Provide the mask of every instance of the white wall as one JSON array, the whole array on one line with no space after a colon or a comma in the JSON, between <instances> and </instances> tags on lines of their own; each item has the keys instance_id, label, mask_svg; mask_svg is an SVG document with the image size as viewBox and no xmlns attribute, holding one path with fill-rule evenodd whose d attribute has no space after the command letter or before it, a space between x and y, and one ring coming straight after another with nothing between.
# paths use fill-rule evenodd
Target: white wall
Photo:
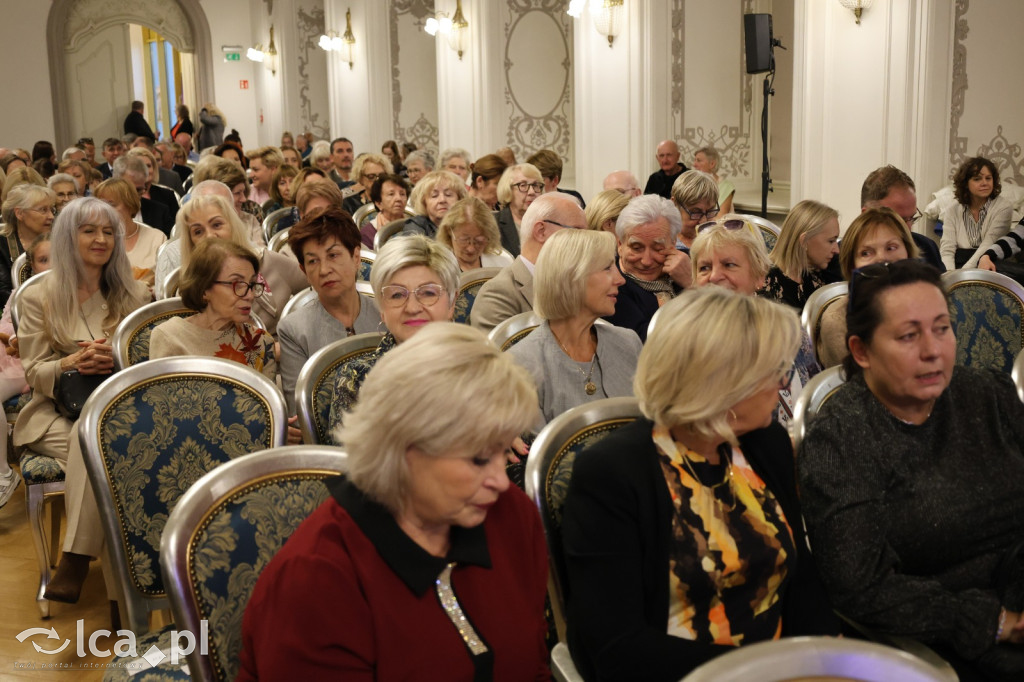
<instances>
[{"instance_id":1,"label":"white wall","mask_svg":"<svg viewBox=\"0 0 1024 682\"><path fill-rule=\"evenodd\" d=\"M238 130L245 146L255 146L259 139L259 108L256 98L257 89L261 76L257 71L264 71L262 66L249 61L245 57L245 50L256 42L253 33L249 0L201 0L201 4L210 25L214 80L214 103L225 113L228 123L225 133L233 128ZM226 45L239 45L243 47L241 61L226 61L221 48ZM204 103L197 102L192 113L193 120L198 125L198 112ZM260 38L265 48L270 36L266 34ZM244 80L248 82L248 89L242 89L239 83Z\"/></svg>"},{"instance_id":2,"label":"white wall","mask_svg":"<svg viewBox=\"0 0 1024 682\"><path fill-rule=\"evenodd\" d=\"M25 148L30 151L36 140L55 140L53 106L48 67L46 28L51 0L34 0L30 2L3 1L0 23L0 45L3 45L4 67L0 69L0 92L5 96L0 117L0 146Z\"/></svg>"}]
</instances>

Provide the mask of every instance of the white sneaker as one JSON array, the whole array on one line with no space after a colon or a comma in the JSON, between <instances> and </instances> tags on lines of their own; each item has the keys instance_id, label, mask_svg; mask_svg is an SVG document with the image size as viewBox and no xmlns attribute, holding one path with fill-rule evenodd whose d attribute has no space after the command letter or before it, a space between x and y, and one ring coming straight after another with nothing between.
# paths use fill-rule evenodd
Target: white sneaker
<instances>
[{"instance_id":1,"label":"white sneaker","mask_svg":"<svg viewBox=\"0 0 1024 682\"><path fill-rule=\"evenodd\" d=\"M0 510L6 505L21 482L21 477L12 469L6 477L0 476Z\"/></svg>"}]
</instances>

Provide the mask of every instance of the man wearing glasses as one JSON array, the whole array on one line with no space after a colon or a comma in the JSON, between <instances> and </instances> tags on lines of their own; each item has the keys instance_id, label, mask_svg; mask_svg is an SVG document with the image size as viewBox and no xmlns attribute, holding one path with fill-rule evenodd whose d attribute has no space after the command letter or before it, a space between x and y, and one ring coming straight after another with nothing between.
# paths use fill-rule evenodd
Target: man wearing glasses
<instances>
[{"instance_id":1,"label":"man wearing glasses","mask_svg":"<svg viewBox=\"0 0 1024 682\"><path fill-rule=\"evenodd\" d=\"M583 211L573 197L563 193L553 192L540 196L530 204L523 216L520 227L521 252L514 261L481 287L472 309L471 325L487 333L501 322L517 314L533 310L533 270L541 249L546 241L560 229L586 229L586 219Z\"/></svg>"},{"instance_id":2,"label":"man wearing glasses","mask_svg":"<svg viewBox=\"0 0 1024 682\"><path fill-rule=\"evenodd\" d=\"M862 212L870 208L887 207L893 209L904 221L910 231L913 239L925 261L938 268L941 273L945 271L936 242L925 235L913 231L914 226L922 215L917 206L916 190L914 182L906 173L892 165L888 165L871 172L864 181L861 192L861 200Z\"/></svg>"}]
</instances>

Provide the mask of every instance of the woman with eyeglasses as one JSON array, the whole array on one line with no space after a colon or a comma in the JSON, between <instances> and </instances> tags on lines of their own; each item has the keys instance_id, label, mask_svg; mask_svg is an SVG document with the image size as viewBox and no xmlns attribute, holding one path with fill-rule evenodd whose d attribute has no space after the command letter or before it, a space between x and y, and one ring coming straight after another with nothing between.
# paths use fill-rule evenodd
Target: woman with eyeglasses
<instances>
[{"instance_id":1,"label":"woman with eyeglasses","mask_svg":"<svg viewBox=\"0 0 1024 682\"><path fill-rule=\"evenodd\" d=\"M676 247L687 252L696 236L696 227L714 219L721 213L718 201L719 190L714 178L710 174L695 170L688 170L680 174L673 183L671 191L672 200L680 212L682 224Z\"/></svg>"},{"instance_id":2,"label":"woman with eyeglasses","mask_svg":"<svg viewBox=\"0 0 1024 682\"><path fill-rule=\"evenodd\" d=\"M411 200L415 216L407 220L403 230L403 234L422 234L432 239L436 238L441 221L454 204L468 196L465 184L460 177L446 170L428 172L414 187Z\"/></svg>"},{"instance_id":3,"label":"woman with eyeglasses","mask_svg":"<svg viewBox=\"0 0 1024 682\"><path fill-rule=\"evenodd\" d=\"M751 297L762 287L771 263L763 237L756 226L740 216L734 214L700 226L690 252L695 286L700 287L715 285ZM822 370L815 358L810 338L801 331L801 345L794 362L792 380L787 388L780 389L774 418L787 429L791 424L796 401L808 381Z\"/></svg>"},{"instance_id":4,"label":"woman with eyeglasses","mask_svg":"<svg viewBox=\"0 0 1024 682\"><path fill-rule=\"evenodd\" d=\"M451 249L459 263L460 270L464 272L484 267L504 267L511 264L512 260L508 254L502 252L499 231L491 210L480 199L471 196L456 203L445 216L441 223L437 238L438 242Z\"/></svg>"},{"instance_id":5,"label":"woman with eyeglasses","mask_svg":"<svg viewBox=\"0 0 1024 682\"><path fill-rule=\"evenodd\" d=\"M89 378L113 372L113 353L108 341L121 320L151 299L144 285L132 278L132 269L125 249L123 225L115 210L97 198L79 198L69 203L54 222L51 234L51 271L22 293L18 340L26 380L33 390L32 400L20 412L13 431L13 445L59 460L66 473L66 500L68 523L60 563L43 596L49 600L75 604L88 573L91 559L100 555L104 537L77 437L77 423L60 412L57 398L62 375L68 371ZM67 379L77 381L72 373Z\"/></svg>"},{"instance_id":6,"label":"woman with eyeglasses","mask_svg":"<svg viewBox=\"0 0 1024 682\"><path fill-rule=\"evenodd\" d=\"M58 212L69 202L81 196L78 190L78 186L75 178L71 175L63 172L59 172L49 178L47 182L47 186L54 191L57 199L55 207Z\"/></svg>"},{"instance_id":7,"label":"woman with eyeglasses","mask_svg":"<svg viewBox=\"0 0 1024 682\"><path fill-rule=\"evenodd\" d=\"M684 293L665 305L640 355L633 387L644 417L611 433L577 455L563 510L561 532L569 589L567 612L569 650L579 671L588 680L635 680L678 680L705 661L747 644L800 634L835 634L837 625L805 541L789 436L772 418L780 389L787 385L800 341L799 320L792 310L754 296L740 295L715 286Z\"/></svg>"},{"instance_id":8,"label":"woman with eyeglasses","mask_svg":"<svg viewBox=\"0 0 1024 682\"><path fill-rule=\"evenodd\" d=\"M1001 194L1002 187L998 170L991 160L979 156L966 159L957 170L952 181L956 202L947 208L942 215L943 230L940 245L940 251L943 263L948 270L978 267L979 261L994 244L1009 232L1012 222L1013 203Z\"/></svg>"},{"instance_id":9,"label":"woman with eyeglasses","mask_svg":"<svg viewBox=\"0 0 1024 682\"><path fill-rule=\"evenodd\" d=\"M545 244L536 263L534 278L534 310L544 321L524 339L508 350L533 376L538 388L540 418L534 425L534 433L539 432L544 425L570 408L604 398L633 395L632 382L642 344L635 331L608 324L595 324L600 317L614 313L620 286L626 282L616 264L615 238L605 232L567 229L557 231Z\"/></svg>"},{"instance_id":10,"label":"woman with eyeglasses","mask_svg":"<svg viewBox=\"0 0 1024 682\"><path fill-rule=\"evenodd\" d=\"M329 429L332 434L339 428L354 404L360 388L367 374L382 356L396 346L411 338L425 326L433 322L452 320L458 290L459 266L451 251L434 240L421 235L400 235L388 241L378 254L371 272L370 281L386 332L375 351L349 362L337 375L329 418Z\"/></svg>"},{"instance_id":11,"label":"woman with eyeglasses","mask_svg":"<svg viewBox=\"0 0 1024 682\"><path fill-rule=\"evenodd\" d=\"M812 420L797 459L805 516L814 552L833 603L842 614L875 631L922 640L950 662L962 680L1024 680L1024 536L1024 410L1010 377L998 371L956 366L956 342L950 319L950 302L937 269L913 259L866 266L853 274L846 322L849 354L843 363L848 379L823 405Z\"/></svg>"},{"instance_id":12,"label":"woman with eyeglasses","mask_svg":"<svg viewBox=\"0 0 1024 682\"><path fill-rule=\"evenodd\" d=\"M525 163L510 166L504 170L498 183L497 199L504 207L495 215L501 237L502 247L515 257L520 254L520 225L525 211L534 200L544 192L544 180L539 170L531 164Z\"/></svg>"},{"instance_id":13,"label":"woman with eyeglasses","mask_svg":"<svg viewBox=\"0 0 1024 682\"><path fill-rule=\"evenodd\" d=\"M346 197L342 207L352 215L362 206L369 203L373 203L371 189L375 181L380 177L386 175L392 175L394 172L392 163L383 154L363 153L356 157L353 164L351 177L355 179L362 189L357 194Z\"/></svg>"},{"instance_id":14,"label":"woman with eyeglasses","mask_svg":"<svg viewBox=\"0 0 1024 682\"><path fill-rule=\"evenodd\" d=\"M0 232L0 305L4 304L12 291L11 269L14 260L25 251L25 247L41 234L49 232L54 222L57 198L53 190L41 185L25 183L14 187L9 191L0 211L4 224Z\"/></svg>"},{"instance_id":15,"label":"woman with eyeglasses","mask_svg":"<svg viewBox=\"0 0 1024 682\"><path fill-rule=\"evenodd\" d=\"M773 265L769 271L760 295L780 301L801 311L809 296L820 287L841 280L835 261L839 251L838 245L839 231L838 213L832 208L814 200L803 200L792 208L781 228L779 237L770 255Z\"/></svg>"}]
</instances>

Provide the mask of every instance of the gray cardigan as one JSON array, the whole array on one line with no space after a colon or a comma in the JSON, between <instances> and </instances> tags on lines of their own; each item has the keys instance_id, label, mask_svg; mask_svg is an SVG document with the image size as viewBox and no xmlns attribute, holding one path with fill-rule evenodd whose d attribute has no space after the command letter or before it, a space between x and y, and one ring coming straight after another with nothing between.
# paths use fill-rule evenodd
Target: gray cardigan
<instances>
[{"instance_id":1,"label":"gray cardigan","mask_svg":"<svg viewBox=\"0 0 1024 682\"><path fill-rule=\"evenodd\" d=\"M636 333L631 330L606 324L595 324L598 340L596 358L592 380L598 390L591 396L584 391L585 373L589 372L590 363L578 363L567 356L552 333L547 320L525 338L508 350L518 363L529 371L537 384L542 421L535 427L537 432L545 424L572 407L608 397L633 396L632 383L642 345Z\"/></svg>"}]
</instances>

